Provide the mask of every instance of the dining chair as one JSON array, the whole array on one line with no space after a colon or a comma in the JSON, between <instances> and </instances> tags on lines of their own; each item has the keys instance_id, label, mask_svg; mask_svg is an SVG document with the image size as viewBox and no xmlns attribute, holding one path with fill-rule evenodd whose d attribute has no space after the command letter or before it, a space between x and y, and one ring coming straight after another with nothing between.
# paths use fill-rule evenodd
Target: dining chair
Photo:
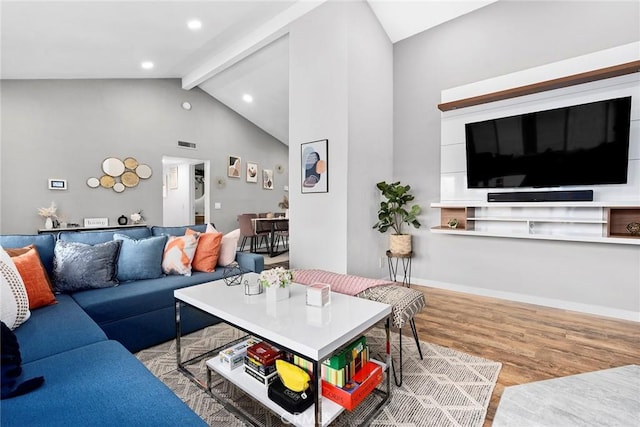
<instances>
[{"instance_id":1,"label":"dining chair","mask_svg":"<svg viewBox=\"0 0 640 427\"><path fill-rule=\"evenodd\" d=\"M258 221L257 223L256 221L255 232L259 234L264 233L269 234L271 230L270 229L271 225L267 222ZM257 216L259 218L267 218L267 214L266 212L264 213L258 213Z\"/></svg>"},{"instance_id":2,"label":"dining chair","mask_svg":"<svg viewBox=\"0 0 640 427\"><path fill-rule=\"evenodd\" d=\"M257 214L253 213L245 213L237 216L237 220L239 224L240 232L242 239L240 251L243 251L248 238L250 241L250 252L256 252L257 248L263 240L267 243L267 234L262 232L258 233L254 227L252 219L257 218Z\"/></svg>"},{"instance_id":3,"label":"dining chair","mask_svg":"<svg viewBox=\"0 0 640 427\"><path fill-rule=\"evenodd\" d=\"M276 247L276 251L279 251L279 248L281 241L283 246L283 250L289 250L289 221L280 221L275 223L275 237L276 241L275 243Z\"/></svg>"}]
</instances>

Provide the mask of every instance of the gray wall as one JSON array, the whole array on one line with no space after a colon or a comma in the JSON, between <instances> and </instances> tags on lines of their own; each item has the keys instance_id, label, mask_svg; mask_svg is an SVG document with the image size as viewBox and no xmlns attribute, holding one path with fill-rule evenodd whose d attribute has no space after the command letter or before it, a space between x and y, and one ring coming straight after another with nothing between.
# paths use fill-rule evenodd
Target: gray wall
<instances>
[{"instance_id":1,"label":"gray wall","mask_svg":"<svg viewBox=\"0 0 640 427\"><path fill-rule=\"evenodd\" d=\"M259 163L260 168L274 168L276 164L288 164L287 147L199 89L184 92L178 79L159 79L155 80L5 80L1 81L2 97L1 184L0 233L33 233L45 223L37 214L37 209L56 201L59 214L69 222L81 222L86 217L108 217L111 224L116 224L117 217L142 210L148 225L162 224L162 155L211 160L212 178L223 175L228 183L222 190L212 184L211 204L219 201L223 208L215 211L211 205L211 219L222 232L237 228L236 215L243 212L279 211L277 204L285 193L283 187L288 184L287 174L275 174L275 190L263 190L261 184L246 183L245 179L226 178L227 155L235 155ZM136 187L119 194L103 188L91 189L85 184L88 177L101 175L101 161L110 156L121 158L131 156L151 166L154 175ZM68 181L68 191L52 191L47 189L47 178L62 178ZM180 149L176 145L178 140L198 143L197 150ZM181 103L186 100L194 106L191 111L182 110Z\"/></svg>"},{"instance_id":2,"label":"gray wall","mask_svg":"<svg viewBox=\"0 0 640 427\"><path fill-rule=\"evenodd\" d=\"M394 49L394 176L416 189L417 201L424 207L423 228L414 232L413 276L422 283L579 309L594 310L609 314L640 318L640 251L637 246L457 236L430 234L429 227L439 224L439 210L429 208L430 203L440 201L440 112L437 108L442 90L640 40L639 2L521 2L501 1L395 44Z\"/></svg>"}]
</instances>

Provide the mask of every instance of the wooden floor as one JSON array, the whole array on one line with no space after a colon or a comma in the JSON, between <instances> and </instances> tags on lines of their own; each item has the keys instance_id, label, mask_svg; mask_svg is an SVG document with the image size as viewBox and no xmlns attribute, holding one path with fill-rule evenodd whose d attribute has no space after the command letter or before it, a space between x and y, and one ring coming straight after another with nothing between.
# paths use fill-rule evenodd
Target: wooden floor
<instances>
[{"instance_id":1,"label":"wooden floor","mask_svg":"<svg viewBox=\"0 0 640 427\"><path fill-rule=\"evenodd\" d=\"M420 340L462 351L474 355L501 362L502 368L488 410L485 427L491 426L504 387L553 378L632 364L640 364L640 323L625 321L526 304L419 286L412 287L424 291L428 307L415 317ZM406 333L410 334L410 328L406 328Z\"/></svg>"},{"instance_id":2,"label":"wooden floor","mask_svg":"<svg viewBox=\"0 0 640 427\"><path fill-rule=\"evenodd\" d=\"M415 317L420 340L430 342L502 363L502 368L488 410L484 427L491 427L504 387L633 364L640 365L640 323L497 299L439 289L413 285L412 288L420 290L426 295L427 307ZM403 333L411 335L411 328L404 328ZM288 269L288 262L280 265Z\"/></svg>"}]
</instances>

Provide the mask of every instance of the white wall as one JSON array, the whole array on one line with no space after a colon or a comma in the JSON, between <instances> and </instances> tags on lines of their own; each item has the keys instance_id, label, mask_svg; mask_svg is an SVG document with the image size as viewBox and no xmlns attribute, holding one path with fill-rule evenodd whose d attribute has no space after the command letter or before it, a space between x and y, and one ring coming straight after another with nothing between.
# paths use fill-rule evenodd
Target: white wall
<instances>
[{"instance_id":1,"label":"white wall","mask_svg":"<svg viewBox=\"0 0 640 427\"><path fill-rule=\"evenodd\" d=\"M348 262L347 269L350 274L362 275L366 277L386 277L387 268L385 252L388 247L388 234L382 234L371 227L378 221L377 213L381 197L375 183L392 178L393 136L393 47L368 5L361 3L352 3L349 33L349 133L348 170ZM380 263L382 258L382 270Z\"/></svg>"},{"instance_id":2,"label":"white wall","mask_svg":"<svg viewBox=\"0 0 640 427\"><path fill-rule=\"evenodd\" d=\"M330 3L323 5L292 24L289 35L290 47L290 195L291 265L295 268L318 268L344 273L348 272L374 276L383 274L376 262L384 254L382 237L372 229L379 199L374 184L391 176L392 96L392 47L366 2ZM300 144L320 139L328 139L329 193L301 194Z\"/></svg>"},{"instance_id":3,"label":"white wall","mask_svg":"<svg viewBox=\"0 0 640 427\"><path fill-rule=\"evenodd\" d=\"M292 24L289 35L290 69L289 165L290 171L290 263L293 268L316 268L345 273L347 264L347 189L348 111L348 72L347 16L341 12L343 5L330 3L321 6ZM301 193L301 143L328 138L328 193Z\"/></svg>"},{"instance_id":4,"label":"white wall","mask_svg":"<svg viewBox=\"0 0 640 427\"><path fill-rule=\"evenodd\" d=\"M640 27L637 20L640 11L638 2L498 2L400 42L394 44L394 176L415 186L417 199L425 211L420 218L425 226L414 232L413 278L419 283L585 311L621 317L638 319L640 315L640 252L636 246L445 235L431 234L428 228L439 224L439 209L430 209L429 205L440 200L440 161L441 113L437 108L443 90L582 55L640 40Z\"/></svg>"}]
</instances>

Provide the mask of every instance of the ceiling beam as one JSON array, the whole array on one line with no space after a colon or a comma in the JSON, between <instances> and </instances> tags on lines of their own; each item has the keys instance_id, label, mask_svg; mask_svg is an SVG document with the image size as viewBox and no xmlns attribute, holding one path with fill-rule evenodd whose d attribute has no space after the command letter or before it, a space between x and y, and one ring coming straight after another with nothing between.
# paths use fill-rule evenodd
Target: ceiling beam
<instances>
[{"instance_id":1,"label":"ceiling beam","mask_svg":"<svg viewBox=\"0 0 640 427\"><path fill-rule=\"evenodd\" d=\"M289 24L322 4L328 0L317 0L315 1L299 1L284 11L231 45L220 53L208 58L192 71L182 77L182 88L186 90L191 89L243 59L282 36L287 33Z\"/></svg>"}]
</instances>

